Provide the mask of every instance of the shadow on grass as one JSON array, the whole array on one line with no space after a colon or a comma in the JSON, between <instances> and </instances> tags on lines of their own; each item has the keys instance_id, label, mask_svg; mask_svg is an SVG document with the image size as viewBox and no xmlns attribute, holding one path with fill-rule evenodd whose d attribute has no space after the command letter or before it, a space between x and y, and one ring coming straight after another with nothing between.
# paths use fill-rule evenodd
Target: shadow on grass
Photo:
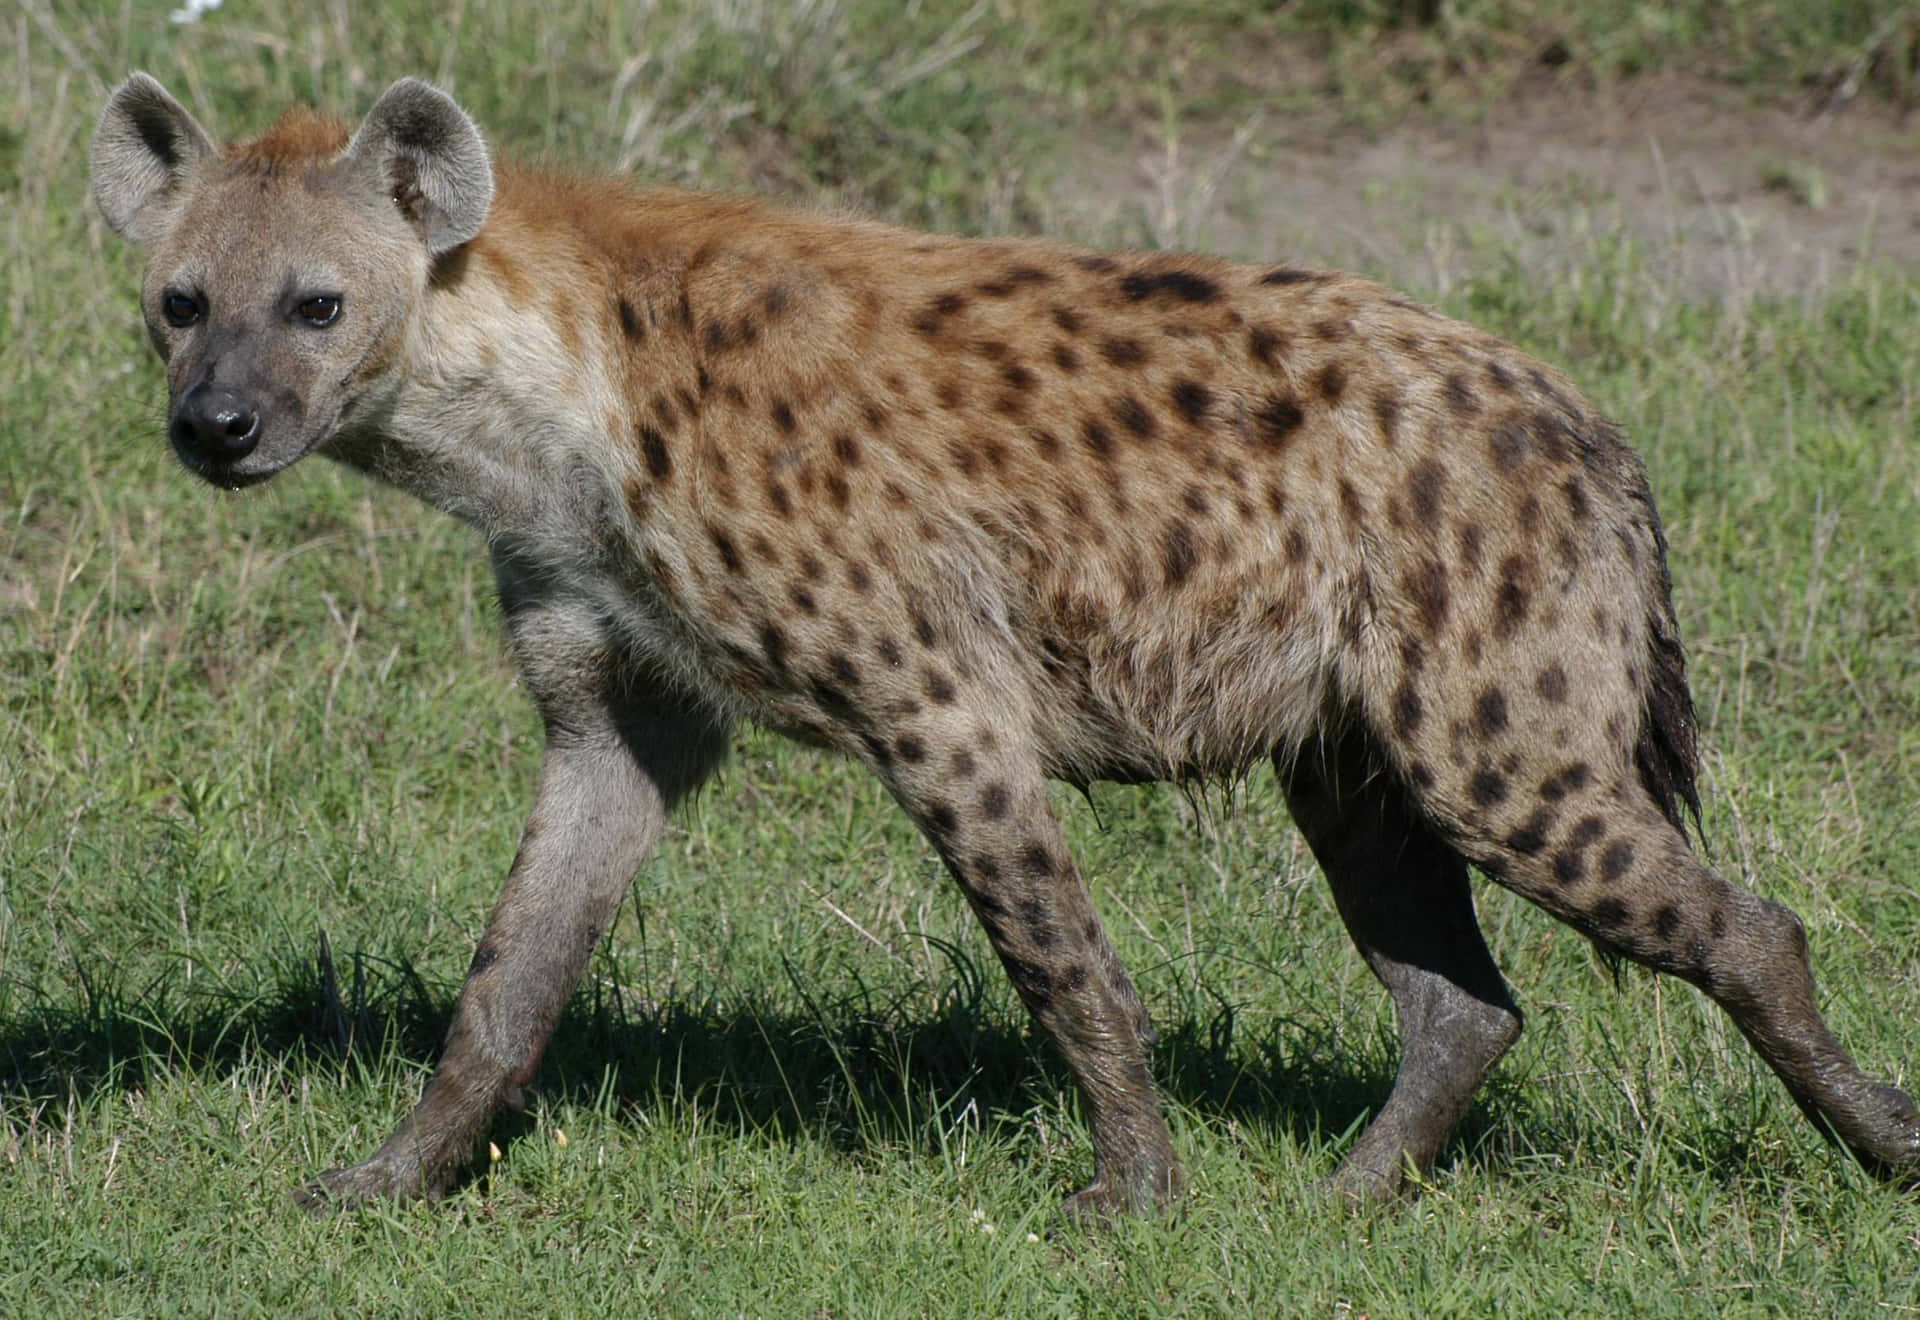
<instances>
[{"instance_id":1,"label":"shadow on grass","mask_svg":"<svg viewBox=\"0 0 1920 1320\"><path fill-rule=\"evenodd\" d=\"M1072 1086L1054 1050L1029 1034L1023 1015L986 997L998 967L982 967L957 947L944 945L951 976L879 993L857 980L824 1002L798 969L789 968L790 996L755 989L720 999L636 1003L597 978L567 1006L533 1089L541 1105L573 1104L620 1114L698 1112L703 1123L790 1141L823 1141L850 1152L897 1146L930 1151L959 1123L1016 1122ZM217 1077L270 1058L301 1069L336 1071L343 1062L373 1072L437 1056L458 986L429 983L407 964L354 954L335 973L328 960L288 959L273 965L258 993L188 989L170 976L136 989L80 976L78 1007L41 1000L0 1016L0 1109L17 1116L40 1104L141 1089L168 1073L199 1072ZM1379 1106L1392 1082L1390 1051L1340 1045L1327 1028L1292 1020L1245 1030L1230 1007L1162 1014L1153 1068L1164 1095L1210 1119L1249 1122L1305 1144L1333 1142ZM1494 1121L1482 1100L1470 1112L1446 1159L1480 1159ZM530 1120L506 1115L499 1130L517 1136ZM1500 1109L1527 1106L1500 1086Z\"/></svg>"}]
</instances>

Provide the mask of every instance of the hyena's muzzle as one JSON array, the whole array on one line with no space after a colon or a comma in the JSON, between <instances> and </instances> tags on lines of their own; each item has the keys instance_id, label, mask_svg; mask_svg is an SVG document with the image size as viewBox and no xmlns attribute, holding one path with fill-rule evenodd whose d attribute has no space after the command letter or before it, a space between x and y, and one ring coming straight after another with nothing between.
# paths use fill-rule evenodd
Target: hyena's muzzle
<instances>
[{"instance_id":1,"label":"hyena's muzzle","mask_svg":"<svg viewBox=\"0 0 1920 1320\"><path fill-rule=\"evenodd\" d=\"M168 428L172 448L186 467L211 483L231 490L265 481L307 454L327 429L316 425L302 394L272 380L270 374L251 363L243 340L221 354L215 342L196 370L175 386Z\"/></svg>"}]
</instances>

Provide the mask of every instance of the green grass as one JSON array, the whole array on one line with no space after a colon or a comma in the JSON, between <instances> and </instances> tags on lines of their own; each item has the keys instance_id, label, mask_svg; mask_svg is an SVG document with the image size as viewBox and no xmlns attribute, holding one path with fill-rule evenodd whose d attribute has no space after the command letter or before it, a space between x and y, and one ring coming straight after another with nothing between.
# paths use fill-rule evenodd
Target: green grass
<instances>
[{"instance_id":1,"label":"green grass","mask_svg":"<svg viewBox=\"0 0 1920 1320\"><path fill-rule=\"evenodd\" d=\"M163 386L134 314L136 262L85 209L84 150L104 88L135 64L153 69L217 126L253 126L291 95L352 112L403 70L448 78L502 145L970 230L1024 228L1053 213L1048 164L1133 92L1089 89L1132 39L1049 3L818 6L797 38L774 5L578 4L528 18L499 0L440 7L230 4L190 29L147 10L23 4L0 91L0 1253L0 1314L389 1314L1906 1314L1920 1308L1920 1203L1877 1186L1822 1144L1716 1011L1688 988L1629 971L1617 989L1583 940L1488 886L1482 915L1530 1023L1419 1198L1398 1213L1343 1220L1312 1194L1392 1079L1393 1023L1264 776L1197 814L1175 793L1109 788L1058 805L1162 1034L1156 1060L1194 1191L1179 1220L1044 1241L1054 1202L1091 1172L1084 1122L928 848L855 768L752 734L647 867L558 1034L526 1114L498 1124L500 1157L444 1205L309 1221L284 1200L301 1177L364 1154L415 1097L530 798L540 733L503 657L481 549L460 527L319 463L243 499L220 499L175 469L157 426ZM1913 1087L1920 1047L1920 487L1913 381L1920 380L1920 282L1864 266L1819 296L1688 302L1664 284L1657 255L1605 234L1542 273L1465 234L1476 275L1448 291L1448 306L1569 367L1641 441L1663 505L1707 742L1707 834L1716 864L1807 917L1827 1011L1866 1064ZM1197 109L1242 66L1235 42L1288 37L1259 14L1142 6L1138 17L1189 32ZM1891 11L1837 6L1775 53L1813 68ZM1398 12L1361 7L1316 40L1359 43ZM1452 22L1507 29L1524 7L1457 4ZM1692 24L1725 6L1633 6ZM1616 7L1595 1L1573 25L1598 32Z\"/></svg>"}]
</instances>

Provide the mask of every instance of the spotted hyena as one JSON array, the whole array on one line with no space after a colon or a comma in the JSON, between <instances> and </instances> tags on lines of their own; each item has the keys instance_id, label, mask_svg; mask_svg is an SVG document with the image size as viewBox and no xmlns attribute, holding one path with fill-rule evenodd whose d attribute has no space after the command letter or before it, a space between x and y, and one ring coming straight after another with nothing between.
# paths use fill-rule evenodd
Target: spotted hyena
<instances>
[{"instance_id":1,"label":"spotted hyena","mask_svg":"<svg viewBox=\"0 0 1920 1320\"><path fill-rule=\"evenodd\" d=\"M1148 1020L1048 806L1047 782L1231 779L1268 758L1358 948L1393 996L1405 1055L1389 1100L1334 1174L1349 1195L1384 1196L1435 1156L1522 1020L1475 923L1469 864L1616 952L1693 982L1722 1005L1808 1115L1877 1171L1906 1181L1920 1172L1920 1117L1908 1095L1863 1076L1819 1016L1801 922L1713 872L1689 849L1681 819L1695 803L1696 736L1658 520L1639 458L1563 376L1500 341L1360 279L1289 265L1251 267L1174 253L1103 255L1036 240L970 241L494 162L470 118L423 82L395 83L356 129L296 109L256 140L221 149L154 80L136 73L112 95L91 151L95 195L110 226L148 250L141 305L171 385L170 440L186 466L219 487L246 487L318 451L457 513L487 536L514 656L547 730L537 803L460 995L444 1056L417 1109L369 1159L306 1187L311 1205L443 1194L499 1106L516 1100L626 885L674 807L716 767L733 723L746 718L860 758L938 849L1028 1008L1070 1065L1092 1128L1097 1173L1069 1208L1094 1213L1153 1207L1179 1188L1180 1171L1148 1072Z\"/></svg>"}]
</instances>

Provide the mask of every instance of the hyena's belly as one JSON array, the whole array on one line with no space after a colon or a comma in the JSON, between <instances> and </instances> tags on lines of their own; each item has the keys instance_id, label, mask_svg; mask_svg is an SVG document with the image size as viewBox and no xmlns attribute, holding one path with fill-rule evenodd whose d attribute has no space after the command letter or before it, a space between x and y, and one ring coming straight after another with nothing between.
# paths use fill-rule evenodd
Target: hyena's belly
<instances>
[{"instance_id":1,"label":"hyena's belly","mask_svg":"<svg viewBox=\"0 0 1920 1320\"><path fill-rule=\"evenodd\" d=\"M1290 565L1284 552L1262 561L1242 546L1216 555L1208 566L1193 565L1194 589L1177 595L1129 594L1123 577L1118 592L1106 601L1065 593L1046 614L1047 629L1030 650L1038 656L1031 678L1037 729L1054 773L1070 781L1180 779L1233 776L1277 749L1296 745L1327 717L1342 618L1352 616L1353 573L1303 555Z\"/></svg>"}]
</instances>

